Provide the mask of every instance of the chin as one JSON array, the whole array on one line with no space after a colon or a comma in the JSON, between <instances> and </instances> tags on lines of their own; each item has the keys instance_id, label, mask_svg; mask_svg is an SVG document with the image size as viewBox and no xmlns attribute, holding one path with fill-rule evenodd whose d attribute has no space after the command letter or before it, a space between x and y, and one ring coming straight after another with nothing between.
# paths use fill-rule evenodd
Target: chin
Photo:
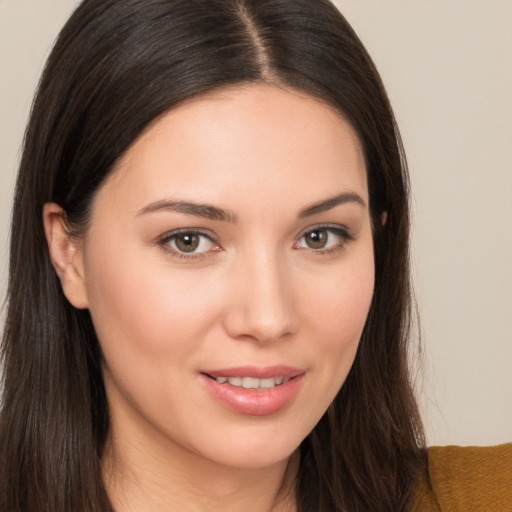
<instances>
[{"instance_id":1,"label":"chin","mask_svg":"<svg viewBox=\"0 0 512 512\"><path fill-rule=\"evenodd\" d=\"M309 431L301 432L295 432L287 426L277 424L270 427L266 427L232 430L223 435L208 439L208 444L196 448L198 454L221 466L243 469L261 469L273 466L287 461L298 448Z\"/></svg>"}]
</instances>

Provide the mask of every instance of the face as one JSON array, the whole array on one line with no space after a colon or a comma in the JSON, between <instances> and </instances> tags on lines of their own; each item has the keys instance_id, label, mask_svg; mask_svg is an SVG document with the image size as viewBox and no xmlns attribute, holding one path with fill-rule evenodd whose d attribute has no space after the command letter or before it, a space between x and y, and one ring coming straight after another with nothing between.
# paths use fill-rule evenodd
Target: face
<instances>
[{"instance_id":1,"label":"face","mask_svg":"<svg viewBox=\"0 0 512 512\"><path fill-rule=\"evenodd\" d=\"M220 91L180 105L155 122L129 149L94 198L90 223L80 254L83 293L79 303L89 308L104 355L104 379L111 409L113 437L179 456L190 456L231 467L263 467L287 459L322 416L344 382L352 364L373 293L374 277L372 238L364 160L355 132L337 113L319 101L296 92L265 86L254 85Z\"/></svg>"}]
</instances>

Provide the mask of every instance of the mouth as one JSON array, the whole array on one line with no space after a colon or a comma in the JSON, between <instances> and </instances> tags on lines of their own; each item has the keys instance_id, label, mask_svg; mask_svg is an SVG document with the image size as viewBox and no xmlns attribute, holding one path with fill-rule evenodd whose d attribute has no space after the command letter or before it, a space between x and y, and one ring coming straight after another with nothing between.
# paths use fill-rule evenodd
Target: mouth
<instances>
[{"instance_id":1,"label":"mouth","mask_svg":"<svg viewBox=\"0 0 512 512\"><path fill-rule=\"evenodd\" d=\"M280 376L265 378L258 378L246 376L240 377L236 377L220 376L216 377L206 374L204 375L214 380L220 384L224 384L230 386L247 389L271 389L284 384L293 377L289 377Z\"/></svg>"},{"instance_id":2,"label":"mouth","mask_svg":"<svg viewBox=\"0 0 512 512\"><path fill-rule=\"evenodd\" d=\"M201 372L202 379L213 398L224 406L239 414L258 416L269 415L288 407L300 390L304 382L305 370L283 366L261 367L245 366L243 367L214 370Z\"/></svg>"}]
</instances>

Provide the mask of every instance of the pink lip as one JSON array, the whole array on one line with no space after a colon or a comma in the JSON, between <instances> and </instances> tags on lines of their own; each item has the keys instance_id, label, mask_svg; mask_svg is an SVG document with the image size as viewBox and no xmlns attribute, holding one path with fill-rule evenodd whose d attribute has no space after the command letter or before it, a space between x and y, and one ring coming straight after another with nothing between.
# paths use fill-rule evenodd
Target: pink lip
<instances>
[{"instance_id":1,"label":"pink lip","mask_svg":"<svg viewBox=\"0 0 512 512\"><path fill-rule=\"evenodd\" d=\"M249 377L262 379L265 378L277 377L279 376L289 378L295 377L304 373L304 370L283 365L279 365L264 367L259 367L247 365L248 366L233 367L224 369L208 370L201 372L207 375L214 377Z\"/></svg>"},{"instance_id":2,"label":"pink lip","mask_svg":"<svg viewBox=\"0 0 512 512\"><path fill-rule=\"evenodd\" d=\"M206 387L216 400L228 408L240 414L259 416L269 415L280 411L290 403L299 391L305 375L304 370L285 366L259 367L245 366L240 367L206 371L201 373L201 378ZM289 379L282 384L269 389L248 389L232 386L226 383L222 384L210 377L235 377L270 378L280 376Z\"/></svg>"}]
</instances>

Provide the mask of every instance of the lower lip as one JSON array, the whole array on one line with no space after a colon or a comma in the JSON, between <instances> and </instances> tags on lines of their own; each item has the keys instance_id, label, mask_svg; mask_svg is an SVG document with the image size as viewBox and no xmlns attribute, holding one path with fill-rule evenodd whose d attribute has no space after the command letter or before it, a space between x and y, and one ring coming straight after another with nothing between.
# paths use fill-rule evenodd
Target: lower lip
<instances>
[{"instance_id":1,"label":"lower lip","mask_svg":"<svg viewBox=\"0 0 512 512\"><path fill-rule=\"evenodd\" d=\"M282 384L269 389L248 389L241 387L232 386L226 383L222 384L203 374L201 376L207 388L214 397L225 406L237 413L246 415L261 416L269 415L277 412L283 409L291 402L298 392L304 377L304 374L294 377Z\"/></svg>"}]
</instances>

